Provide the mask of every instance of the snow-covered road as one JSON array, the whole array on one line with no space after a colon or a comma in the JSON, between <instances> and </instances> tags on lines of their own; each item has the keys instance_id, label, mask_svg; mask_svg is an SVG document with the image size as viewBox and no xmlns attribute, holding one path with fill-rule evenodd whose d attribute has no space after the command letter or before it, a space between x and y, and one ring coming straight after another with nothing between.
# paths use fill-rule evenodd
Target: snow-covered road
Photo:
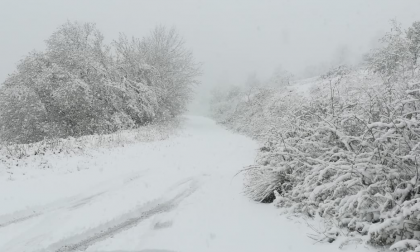
<instances>
[{"instance_id":1,"label":"snow-covered road","mask_svg":"<svg viewBox=\"0 0 420 252\"><path fill-rule=\"evenodd\" d=\"M233 177L242 167L253 163L258 144L248 138L225 130L209 119L191 116L186 118L183 129L178 135L162 141L134 144L104 152L100 155L88 158L89 167L73 173L55 173L44 176L0 183L0 251L10 252L33 251L176 251L180 252L221 251L338 251L338 245L315 244L306 234L311 232L302 219L283 216L273 206L250 201L241 194L242 176ZM346 251L364 251L368 248L350 246ZM72 163L72 157L55 162Z\"/></svg>"}]
</instances>

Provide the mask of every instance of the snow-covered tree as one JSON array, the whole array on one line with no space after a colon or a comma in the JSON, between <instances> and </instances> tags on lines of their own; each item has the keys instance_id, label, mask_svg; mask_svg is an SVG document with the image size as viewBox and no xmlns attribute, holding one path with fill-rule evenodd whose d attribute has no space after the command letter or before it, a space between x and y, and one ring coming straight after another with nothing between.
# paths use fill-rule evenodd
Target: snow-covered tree
<instances>
[{"instance_id":1,"label":"snow-covered tree","mask_svg":"<svg viewBox=\"0 0 420 252\"><path fill-rule=\"evenodd\" d=\"M398 21L392 20L392 30L379 40L383 46L374 50L366 56L366 59L369 69L378 74L387 82L403 81L407 78L412 78L418 75L417 59L420 48L419 43L420 34L419 29L419 23L415 22L408 30L404 31Z\"/></svg>"},{"instance_id":2,"label":"snow-covered tree","mask_svg":"<svg viewBox=\"0 0 420 252\"><path fill-rule=\"evenodd\" d=\"M185 47L185 42L174 28L169 29L163 26L158 26L148 36L137 42L141 54L146 64L153 67L153 71L157 72L157 78L156 87L159 88L158 98L159 106L159 113L164 117L168 116L173 117L185 111L187 105L190 100L193 91L192 87L198 83L197 78L200 74L200 65L194 61L192 52Z\"/></svg>"},{"instance_id":3,"label":"snow-covered tree","mask_svg":"<svg viewBox=\"0 0 420 252\"><path fill-rule=\"evenodd\" d=\"M410 26L406 32L406 34L408 41L409 45L408 46L408 50L410 51L412 62L412 64L416 70L418 64L418 60L420 56L420 22L418 21L413 23L411 27Z\"/></svg>"},{"instance_id":4,"label":"snow-covered tree","mask_svg":"<svg viewBox=\"0 0 420 252\"><path fill-rule=\"evenodd\" d=\"M191 85L195 84L198 71L190 52L185 49L182 40L174 30L168 31L160 26L150 37L128 41L124 35L111 46L104 45L103 36L94 24L88 23L67 22L56 30L46 42L47 46L46 52L35 52L28 55L17 67L17 71L8 78L0 90L2 98L0 112L0 137L2 141L23 143L37 141L49 138L107 133L143 125L152 121L165 119L165 111L175 116L184 111L186 103L191 95Z\"/></svg>"}]
</instances>

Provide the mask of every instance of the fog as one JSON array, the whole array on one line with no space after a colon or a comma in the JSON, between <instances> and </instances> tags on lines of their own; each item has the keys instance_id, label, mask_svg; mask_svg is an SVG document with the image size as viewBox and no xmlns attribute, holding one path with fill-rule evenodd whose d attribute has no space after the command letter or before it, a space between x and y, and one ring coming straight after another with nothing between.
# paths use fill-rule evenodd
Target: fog
<instances>
[{"instance_id":1,"label":"fog","mask_svg":"<svg viewBox=\"0 0 420 252\"><path fill-rule=\"evenodd\" d=\"M260 78L265 79L279 66L301 77L307 67L330 63L338 59L353 63L359 61L361 56L377 43L377 39L390 28L390 19L394 18L405 27L415 20L420 20L420 1L249 1L108 1L0 1L0 83L13 72L19 60L32 50L43 50L45 39L61 24L67 21L94 22L104 34L108 42L117 38L120 31L130 36L143 37L156 25L175 26L185 39L188 47L192 49L197 60L203 63L201 80L202 84L197 88L195 101L191 105L191 113L205 113L207 109L208 92L213 87L218 85L243 83L249 74L254 73Z\"/></svg>"}]
</instances>

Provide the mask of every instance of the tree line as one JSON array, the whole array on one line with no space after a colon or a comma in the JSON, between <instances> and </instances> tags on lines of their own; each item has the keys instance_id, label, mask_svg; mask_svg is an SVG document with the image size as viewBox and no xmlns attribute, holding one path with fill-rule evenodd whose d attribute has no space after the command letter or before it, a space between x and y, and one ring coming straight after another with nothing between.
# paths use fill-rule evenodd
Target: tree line
<instances>
[{"instance_id":1,"label":"tree line","mask_svg":"<svg viewBox=\"0 0 420 252\"><path fill-rule=\"evenodd\" d=\"M74 137L91 134L102 134L114 132L118 130L134 128L160 120L168 120L184 112L192 94L192 87L198 83L197 77L200 73L200 65L194 61L192 52L186 48L184 41L175 29L158 26L145 38L129 38L122 33L117 40L109 44L105 44L103 35L93 23L81 23L68 21L57 29L46 41L46 50L41 52L31 52L17 65L17 70L6 79L0 89L0 140L5 143L28 143L53 138Z\"/></svg>"}]
</instances>

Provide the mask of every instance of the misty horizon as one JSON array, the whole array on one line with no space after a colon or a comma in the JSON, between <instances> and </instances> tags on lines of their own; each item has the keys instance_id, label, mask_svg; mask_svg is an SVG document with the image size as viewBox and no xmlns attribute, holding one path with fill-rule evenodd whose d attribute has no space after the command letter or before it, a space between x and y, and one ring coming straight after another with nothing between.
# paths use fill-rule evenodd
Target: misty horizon
<instances>
[{"instance_id":1,"label":"misty horizon","mask_svg":"<svg viewBox=\"0 0 420 252\"><path fill-rule=\"evenodd\" d=\"M195 100L189 107L192 113L207 113L208 92L215 86L228 84L242 85L250 74L255 74L261 81L269 78L277 68L281 68L292 73L297 79L316 75L318 69L341 63L354 64L360 62L363 56L372 48L379 46L378 39L390 30L390 19L396 19L405 29L420 16L420 2L370 1L348 1L344 2L330 1L196 1L141 1L137 2L93 1L86 2L74 1L70 3L50 1L25 2L21 1L0 2L0 13L3 21L0 25L2 37L0 44L0 54L2 58L0 65L0 84L4 81L8 75L14 72L17 63L33 50L42 51L45 47L45 40L61 25L67 21L92 22L104 33L106 43L116 40L121 32L130 37L143 37L158 25L176 28L185 39L187 47L192 50L197 61L202 63L201 85L197 86Z\"/></svg>"},{"instance_id":2,"label":"misty horizon","mask_svg":"<svg viewBox=\"0 0 420 252\"><path fill-rule=\"evenodd\" d=\"M60 1L0 0L0 214L0 252L140 251L145 252L287 252L298 251L325 252L420 251L420 1L362 0L212 0L118 0Z\"/></svg>"}]
</instances>

